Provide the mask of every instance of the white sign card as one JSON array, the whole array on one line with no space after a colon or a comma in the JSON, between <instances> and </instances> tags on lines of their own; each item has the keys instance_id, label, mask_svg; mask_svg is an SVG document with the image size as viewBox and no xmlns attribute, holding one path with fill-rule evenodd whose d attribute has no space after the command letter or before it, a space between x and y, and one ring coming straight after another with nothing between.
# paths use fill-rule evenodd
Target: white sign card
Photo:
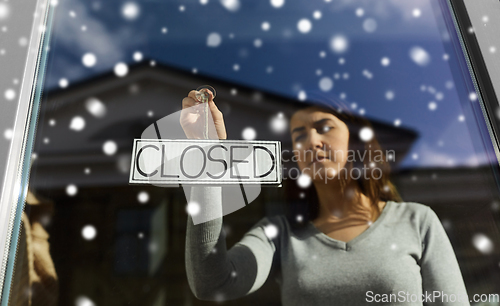
<instances>
[{"instance_id":1,"label":"white sign card","mask_svg":"<svg viewBox=\"0 0 500 306\"><path fill-rule=\"evenodd\" d=\"M207 184L213 185L256 184L275 186L280 187L282 182L281 147L281 141L250 141L228 140L158 139L134 139L129 184L153 184L157 185L180 184L194 185Z\"/></svg>"}]
</instances>

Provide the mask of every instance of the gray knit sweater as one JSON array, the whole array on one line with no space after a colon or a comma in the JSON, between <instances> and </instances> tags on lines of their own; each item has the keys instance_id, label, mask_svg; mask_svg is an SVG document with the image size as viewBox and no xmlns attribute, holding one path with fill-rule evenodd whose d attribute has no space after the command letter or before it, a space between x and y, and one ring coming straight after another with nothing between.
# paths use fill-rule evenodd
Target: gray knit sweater
<instances>
[{"instance_id":1,"label":"gray knit sweater","mask_svg":"<svg viewBox=\"0 0 500 306\"><path fill-rule=\"evenodd\" d=\"M310 222L301 230L292 230L285 216L264 217L247 232L242 239L227 251L224 233L222 229L222 216L194 226L192 216L188 217L186 244L186 267L189 284L196 297L207 300L220 300L235 299L249 294L259 289L269 276L274 277L281 289L282 305L470 305L465 286L456 257L446 233L434 211L427 206L418 203L388 201L379 217L369 228L347 243L332 238L321 232ZM222 202L220 187L192 187L190 201L197 201L202 207L200 214L218 212ZM272 265L279 267L276 273L270 274Z\"/></svg>"}]
</instances>

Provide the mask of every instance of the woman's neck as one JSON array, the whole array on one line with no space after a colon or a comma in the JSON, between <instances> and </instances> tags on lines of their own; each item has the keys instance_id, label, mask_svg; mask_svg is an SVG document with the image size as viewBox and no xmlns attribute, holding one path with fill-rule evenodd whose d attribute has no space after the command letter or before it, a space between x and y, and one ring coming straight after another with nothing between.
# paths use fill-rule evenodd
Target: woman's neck
<instances>
[{"instance_id":1,"label":"woman's neck","mask_svg":"<svg viewBox=\"0 0 500 306\"><path fill-rule=\"evenodd\" d=\"M319 211L316 221L322 221L326 222L331 221L337 221L345 217L350 214L357 213L361 213L366 214L367 212L371 212L371 206L370 199L361 192L356 182L345 188L345 192L342 193L341 187L338 181L327 184L321 184L321 182L315 185L319 203Z\"/></svg>"}]
</instances>

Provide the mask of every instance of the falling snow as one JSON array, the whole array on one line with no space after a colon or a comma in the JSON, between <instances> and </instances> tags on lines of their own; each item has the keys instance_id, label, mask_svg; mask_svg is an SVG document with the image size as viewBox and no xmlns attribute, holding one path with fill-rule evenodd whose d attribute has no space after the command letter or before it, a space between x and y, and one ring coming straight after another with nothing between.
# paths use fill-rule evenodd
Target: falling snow
<instances>
[{"instance_id":1,"label":"falling snow","mask_svg":"<svg viewBox=\"0 0 500 306\"><path fill-rule=\"evenodd\" d=\"M77 194L78 190L77 186L73 184L69 184L68 186L67 184L66 190L66 194L69 196L75 196Z\"/></svg>"},{"instance_id":2,"label":"falling snow","mask_svg":"<svg viewBox=\"0 0 500 306\"><path fill-rule=\"evenodd\" d=\"M301 101L305 101L307 98L306 92L302 90L300 91L299 91L298 95L298 99Z\"/></svg>"},{"instance_id":3,"label":"falling snow","mask_svg":"<svg viewBox=\"0 0 500 306\"><path fill-rule=\"evenodd\" d=\"M59 81L59 85L61 88L65 88L69 86L69 81L67 79L63 78L62 77Z\"/></svg>"},{"instance_id":4,"label":"falling snow","mask_svg":"<svg viewBox=\"0 0 500 306\"><path fill-rule=\"evenodd\" d=\"M381 60L381 65L385 67L389 66L390 64L390 59L387 57L383 57Z\"/></svg>"},{"instance_id":5,"label":"falling snow","mask_svg":"<svg viewBox=\"0 0 500 306\"><path fill-rule=\"evenodd\" d=\"M364 76L368 79L372 79L373 77L373 73L366 69L365 68L362 72L363 76Z\"/></svg>"},{"instance_id":6,"label":"falling snow","mask_svg":"<svg viewBox=\"0 0 500 306\"><path fill-rule=\"evenodd\" d=\"M96 306L96 305L92 300L85 296L79 296L75 301L75 305L78 306Z\"/></svg>"},{"instance_id":7,"label":"falling snow","mask_svg":"<svg viewBox=\"0 0 500 306\"><path fill-rule=\"evenodd\" d=\"M269 30L271 26L269 22L263 22L261 25L261 27L263 31L267 31Z\"/></svg>"},{"instance_id":8,"label":"falling snow","mask_svg":"<svg viewBox=\"0 0 500 306\"><path fill-rule=\"evenodd\" d=\"M490 238L485 235L481 233L477 233L473 235L472 242L475 248L484 254L490 254L492 253L494 249L494 245Z\"/></svg>"},{"instance_id":9,"label":"falling snow","mask_svg":"<svg viewBox=\"0 0 500 306\"><path fill-rule=\"evenodd\" d=\"M84 129L85 125L85 121L83 117L79 116L76 116L72 118L69 128L72 130L76 131L80 131Z\"/></svg>"},{"instance_id":10,"label":"falling snow","mask_svg":"<svg viewBox=\"0 0 500 306\"><path fill-rule=\"evenodd\" d=\"M255 129L251 127L247 127L245 128L244 128L241 135L244 140L253 140L256 138L257 134Z\"/></svg>"},{"instance_id":11,"label":"falling snow","mask_svg":"<svg viewBox=\"0 0 500 306\"><path fill-rule=\"evenodd\" d=\"M11 140L13 136L13 130L9 128L5 130L4 133L4 138L8 140Z\"/></svg>"},{"instance_id":12,"label":"falling snow","mask_svg":"<svg viewBox=\"0 0 500 306\"><path fill-rule=\"evenodd\" d=\"M134 61L138 62L142 61L143 57L143 54L141 52L137 51L135 53L134 51L133 57Z\"/></svg>"},{"instance_id":13,"label":"falling snow","mask_svg":"<svg viewBox=\"0 0 500 306\"><path fill-rule=\"evenodd\" d=\"M321 78L318 85L321 90L325 92L327 92L331 90L333 88L334 84L333 80L331 78L327 77L322 77L324 78Z\"/></svg>"},{"instance_id":14,"label":"falling snow","mask_svg":"<svg viewBox=\"0 0 500 306\"><path fill-rule=\"evenodd\" d=\"M114 155L117 151L118 148L116 143L114 141L110 140L109 140L104 143L102 148L104 153L107 155Z\"/></svg>"},{"instance_id":15,"label":"falling snow","mask_svg":"<svg viewBox=\"0 0 500 306\"><path fill-rule=\"evenodd\" d=\"M347 51L349 47L349 42L345 36L341 35L337 35L333 37L332 37L330 41L330 48L333 52L338 53L343 53Z\"/></svg>"},{"instance_id":16,"label":"falling snow","mask_svg":"<svg viewBox=\"0 0 500 306\"><path fill-rule=\"evenodd\" d=\"M4 2L0 2L0 21L8 18L10 14L10 8L8 4Z\"/></svg>"},{"instance_id":17,"label":"falling snow","mask_svg":"<svg viewBox=\"0 0 500 306\"><path fill-rule=\"evenodd\" d=\"M304 188L304 189L309 187L311 185L312 181L311 177L308 175L304 173L302 173L299 177L297 181L297 185L298 183L299 187Z\"/></svg>"},{"instance_id":18,"label":"falling snow","mask_svg":"<svg viewBox=\"0 0 500 306\"><path fill-rule=\"evenodd\" d=\"M95 66L97 60L96 56L92 53L85 53L82 58L82 62L85 67L90 67L88 68Z\"/></svg>"},{"instance_id":19,"label":"falling snow","mask_svg":"<svg viewBox=\"0 0 500 306\"><path fill-rule=\"evenodd\" d=\"M149 200L149 195L146 191L142 191L140 192L139 192L137 196L137 201L138 199L139 203L144 204L148 202Z\"/></svg>"},{"instance_id":20,"label":"falling snow","mask_svg":"<svg viewBox=\"0 0 500 306\"><path fill-rule=\"evenodd\" d=\"M18 41L19 45L22 47L24 47L28 45L28 39L25 37L20 37Z\"/></svg>"},{"instance_id":21,"label":"falling snow","mask_svg":"<svg viewBox=\"0 0 500 306\"><path fill-rule=\"evenodd\" d=\"M361 8L357 8L355 12L355 13L357 17L361 17L364 16L364 10Z\"/></svg>"},{"instance_id":22,"label":"falling snow","mask_svg":"<svg viewBox=\"0 0 500 306\"><path fill-rule=\"evenodd\" d=\"M371 33L372 33L376 30L378 25L377 24L376 20L372 18L367 18L363 23L363 28L366 32Z\"/></svg>"},{"instance_id":23,"label":"falling snow","mask_svg":"<svg viewBox=\"0 0 500 306\"><path fill-rule=\"evenodd\" d=\"M217 47L221 44L222 40L222 38L220 34L218 33L212 32L214 33L210 33L207 37L207 46L210 47L214 48Z\"/></svg>"},{"instance_id":24,"label":"falling snow","mask_svg":"<svg viewBox=\"0 0 500 306\"><path fill-rule=\"evenodd\" d=\"M270 1L271 5L275 8L279 8L281 7L285 4L285 0L272 0Z\"/></svg>"},{"instance_id":25,"label":"falling snow","mask_svg":"<svg viewBox=\"0 0 500 306\"><path fill-rule=\"evenodd\" d=\"M273 238L277 237L279 231L278 230L277 226L273 225L274 224L270 224L264 227L265 236L266 235L269 239L273 239Z\"/></svg>"},{"instance_id":26,"label":"falling snow","mask_svg":"<svg viewBox=\"0 0 500 306\"><path fill-rule=\"evenodd\" d=\"M310 32L312 28L312 23L307 19L302 19L297 23L297 27L299 31L299 32L304 33L304 34Z\"/></svg>"},{"instance_id":27,"label":"falling snow","mask_svg":"<svg viewBox=\"0 0 500 306\"><path fill-rule=\"evenodd\" d=\"M128 73L128 66L124 63L120 62L115 65L114 70L115 75L119 77L123 77L127 75Z\"/></svg>"},{"instance_id":28,"label":"falling snow","mask_svg":"<svg viewBox=\"0 0 500 306\"><path fill-rule=\"evenodd\" d=\"M134 2L128 2L123 5L121 10L122 14L123 17L127 20L134 20L138 18L140 14L140 8L138 4Z\"/></svg>"},{"instance_id":29,"label":"falling snow","mask_svg":"<svg viewBox=\"0 0 500 306\"><path fill-rule=\"evenodd\" d=\"M359 137L362 141L367 142L371 141L374 135L374 133L372 129L368 127L363 127L359 132Z\"/></svg>"},{"instance_id":30,"label":"falling snow","mask_svg":"<svg viewBox=\"0 0 500 306\"><path fill-rule=\"evenodd\" d=\"M12 89L8 89L4 92L4 96L6 100L14 100L16 97L16 92Z\"/></svg>"},{"instance_id":31,"label":"falling snow","mask_svg":"<svg viewBox=\"0 0 500 306\"><path fill-rule=\"evenodd\" d=\"M231 12L235 12L238 11L241 5L239 0L220 0L220 2L227 10Z\"/></svg>"},{"instance_id":32,"label":"falling snow","mask_svg":"<svg viewBox=\"0 0 500 306\"><path fill-rule=\"evenodd\" d=\"M89 241L94 239L96 237L97 233L97 232L96 228L92 225L86 225L82 228L81 233L81 234L84 239Z\"/></svg>"},{"instance_id":33,"label":"falling snow","mask_svg":"<svg viewBox=\"0 0 500 306\"><path fill-rule=\"evenodd\" d=\"M288 120L289 119L285 118L284 114L280 112L281 113L279 113L271 119L270 123L270 127L273 132L278 134L281 133L285 132L288 126Z\"/></svg>"},{"instance_id":34,"label":"falling snow","mask_svg":"<svg viewBox=\"0 0 500 306\"><path fill-rule=\"evenodd\" d=\"M429 64L431 60L431 58L429 54L426 50L421 47L415 46L417 47L412 47L409 52L410 57L417 65L421 66L425 66Z\"/></svg>"},{"instance_id":35,"label":"falling snow","mask_svg":"<svg viewBox=\"0 0 500 306\"><path fill-rule=\"evenodd\" d=\"M186 211L189 215L194 216L198 215L201 209L200 205L196 202L189 202L186 208Z\"/></svg>"}]
</instances>

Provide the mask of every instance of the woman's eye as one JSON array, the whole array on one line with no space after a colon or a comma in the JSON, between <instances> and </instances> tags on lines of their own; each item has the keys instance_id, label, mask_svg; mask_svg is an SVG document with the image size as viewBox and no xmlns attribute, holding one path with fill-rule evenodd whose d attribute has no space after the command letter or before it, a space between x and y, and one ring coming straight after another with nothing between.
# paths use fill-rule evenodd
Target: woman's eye
<instances>
[{"instance_id":1,"label":"woman's eye","mask_svg":"<svg viewBox=\"0 0 500 306\"><path fill-rule=\"evenodd\" d=\"M329 126L325 126L321 128L321 130L324 134L325 133L331 130L333 128Z\"/></svg>"},{"instance_id":2,"label":"woman's eye","mask_svg":"<svg viewBox=\"0 0 500 306\"><path fill-rule=\"evenodd\" d=\"M303 138L304 135L300 135L296 137L295 140L296 141L297 141Z\"/></svg>"}]
</instances>

